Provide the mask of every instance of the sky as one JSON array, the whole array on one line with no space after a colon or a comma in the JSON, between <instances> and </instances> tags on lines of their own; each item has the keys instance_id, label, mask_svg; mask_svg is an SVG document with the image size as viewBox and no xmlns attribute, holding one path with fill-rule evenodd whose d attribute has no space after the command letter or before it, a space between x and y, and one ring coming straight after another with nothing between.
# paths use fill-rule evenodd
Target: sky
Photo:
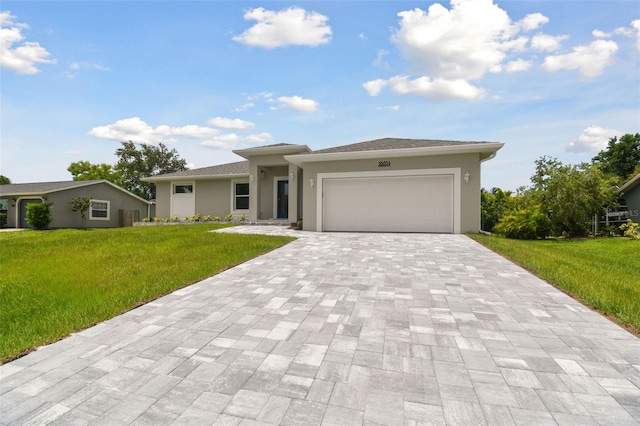
<instances>
[{"instance_id":1,"label":"sky","mask_svg":"<svg viewBox=\"0 0 640 426\"><path fill-rule=\"evenodd\" d=\"M121 140L144 144L165 143L195 168L243 160L231 150L281 143L305 144L313 150L387 137L500 142L505 144L494 159L482 164L482 187L512 189L529 184L538 158L549 155L571 164L587 161L604 148L611 137L640 132L640 1L494 1L490 0L416 1L5 1L0 6L0 173L15 183L72 180L68 165L78 161L114 164Z\"/></svg>"}]
</instances>

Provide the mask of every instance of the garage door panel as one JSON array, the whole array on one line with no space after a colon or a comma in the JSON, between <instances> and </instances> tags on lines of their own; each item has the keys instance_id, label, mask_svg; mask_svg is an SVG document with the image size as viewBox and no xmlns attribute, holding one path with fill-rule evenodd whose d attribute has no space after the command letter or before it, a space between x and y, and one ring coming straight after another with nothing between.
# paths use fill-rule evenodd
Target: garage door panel
<instances>
[{"instance_id":1,"label":"garage door panel","mask_svg":"<svg viewBox=\"0 0 640 426\"><path fill-rule=\"evenodd\" d=\"M431 175L427 176L409 176L325 179L323 183L323 229L327 231L416 232L453 232L453 177L449 175Z\"/></svg>"}]
</instances>

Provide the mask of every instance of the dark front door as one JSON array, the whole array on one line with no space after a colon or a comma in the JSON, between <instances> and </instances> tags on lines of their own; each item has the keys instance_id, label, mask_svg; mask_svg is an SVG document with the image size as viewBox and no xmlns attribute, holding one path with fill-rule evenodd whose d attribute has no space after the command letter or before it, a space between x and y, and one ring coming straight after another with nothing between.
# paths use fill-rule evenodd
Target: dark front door
<instances>
[{"instance_id":1,"label":"dark front door","mask_svg":"<svg viewBox=\"0 0 640 426\"><path fill-rule=\"evenodd\" d=\"M277 218L281 218L285 219L288 218L289 184L289 180L277 180Z\"/></svg>"},{"instance_id":2,"label":"dark front door","mask_svg":"<svg viewBox=\"0 0 640 426\"><path fill-rule=\"evenodd\" d=\"M27 204L38 203L42 203L42 199L22 199L24 200L20 200L19 209L20 207L20 227L23 228L34 228L26 222L26 208Z\"/></svg>"}]
</instances>

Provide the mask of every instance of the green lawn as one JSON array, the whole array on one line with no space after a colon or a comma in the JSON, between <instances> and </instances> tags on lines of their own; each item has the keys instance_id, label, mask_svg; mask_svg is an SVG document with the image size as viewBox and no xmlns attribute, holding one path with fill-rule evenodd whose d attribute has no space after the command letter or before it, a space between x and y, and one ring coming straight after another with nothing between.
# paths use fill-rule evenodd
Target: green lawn
<instances>
[{"instance_id":1,"label":"green lawn","mask_svg":"<svg viewBox=\"0 0 640 426\"><path fill-rule=\"evenodd\" d=\"M169 292L217 273L289 242L292 238L214 233L206 232L225 225L188 225L108 229L5 232L0 235L0 360L6 361L40 345L55 341L71 333L117 315Z\"/></svg>"},{"instance_id":2,"label":"green lawn","mask_svg":"<svg viewBox=\"0 0 640 426\"><path fill-rule=\"evenodd\" d=\"M615 318L637 335L640 330L640 242L624 238L608 238L596 239L528 241L514 240L492 236L474 234L469 236L498 253L510 259L544 279L571 294L587 305Z\"/></svg>"}]
</instances>

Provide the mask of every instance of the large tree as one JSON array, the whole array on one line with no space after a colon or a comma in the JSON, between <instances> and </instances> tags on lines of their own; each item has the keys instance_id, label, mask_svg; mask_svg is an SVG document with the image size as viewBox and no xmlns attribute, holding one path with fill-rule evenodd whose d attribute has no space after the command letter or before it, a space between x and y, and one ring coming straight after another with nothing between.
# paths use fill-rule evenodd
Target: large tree
<instances>
[{"instance_id":1,"label":"large tree","mask_svg":"<svg viewBox=\"0 0 640 426\"><path fill-rule=\"evenodd\" d=\"M119 170L114 170L112 166L104 163L100 164L93 164L87 161L79 161L70 164L70 165L67 169L72 175L74 181L95 180L99 180L104 179L118 185L123 186L122 177L122 172Z\"/></svg>"},{"instance_id":2,"label":"large tree","mask_svg":"<svg viewBox=\"0 0 640 426\"><path fill-rule=\"evenodd\" d=\"M634 134L626 134L619 138L614 137L609 140L607 148L603 150L592 159L592 162L598 166L605 173L618 176L624 181L628 179L634 175L634 171L640 166L640 133Z\"/></svg>"},{"instance_id":3,"label":"large tree","mask_svg":"<svg viewBox=\"0 0 640 426\"><path fill-rule=\"evenodd\" d=\"M161 143L157 146L145 144L141 145L139 149L132 141L122 142L122 147L116 150L116 155L119 159L115 166L115 170L122 172L123 185L126 189L148 200L155 199L156 191L155 185L151 183L141 181L142 178L157 175L187 170L186 164L186 160L182 159L175 149L170 149L165 145Z\"/></svg>"},{"instance_id":4,"label":"large tree","mask_svg":"<svg viewBox=\"0 0 640 426\"><path fill-rule=\"evenodd\" d=\"M11 180L7 177L3 175L0 175L0 184L3 185L7 184L11 184Z\"/></svg>"},{"instance_id":5,"label":"large tree","mask_svg":"<svg viewBox=\"0 0 640 426\"><path fill-rule=\"evenodd\" d=\"M545 156L536 161L536 173L531 179L533 185L530 191L532 200L541 206L543 211L547 211L552 222L553 232L557 235L566 235L570 237L584 236L588 233L593 215L600 213L604 208L614 206L618 197L616 185L619 181L618 177L606 174L597 165L585 163L577 165L565 165L555 158Z\"/></svg>"}]
</instances>

